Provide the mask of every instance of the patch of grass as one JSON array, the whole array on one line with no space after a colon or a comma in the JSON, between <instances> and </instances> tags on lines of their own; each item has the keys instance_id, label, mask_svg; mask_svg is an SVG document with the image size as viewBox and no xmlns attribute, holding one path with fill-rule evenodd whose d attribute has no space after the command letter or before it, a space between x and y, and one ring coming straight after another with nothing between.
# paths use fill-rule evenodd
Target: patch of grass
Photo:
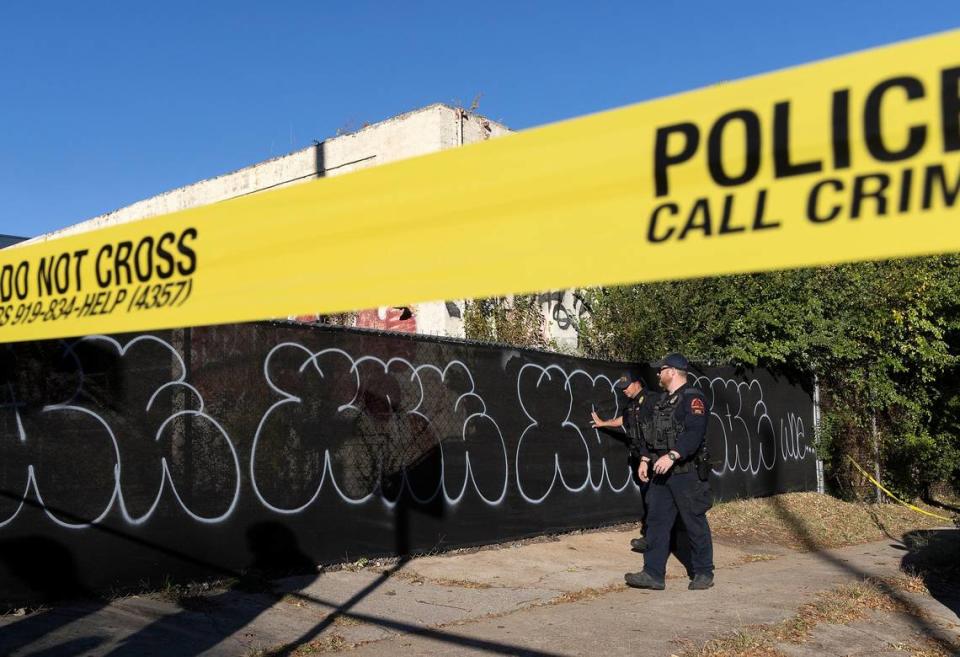
<instances>
[{"instance_id":1,"label":"patch of grass","mask_svg":"<svg viewBox=\"0 0 960 657\"><path fill-rule=\"evenodd\" d=\"M493 587L488 583L457 579L437 578L435 579L429 579L430 582L439 586L458 587L468 589L488 589Z\"/></svg>"},{"instance_id":2,"label":"patch of grass","mask_svg":"<svg viewBox=\"0 0 960 657\"><path fill-rule=\"evenodd\" d=\"M280 602L292 606L299 608L304 608L310 606L310 604L302 595L290 594L286 594L281 597Z\"/></svg>"},{"instance_id":3,"label":"patch of grass","mask_svg":"<svg viewBox=\"0 0 960 657\"><path fill-rule=\"evenodd\" d=\"M173 604L187 611L206 612L216 609L220 606L215 599L209 595L210 587L209 583L195 583L177 584L167 579L163 587L155 592L155 596L160 599Z\"/></svg>"},{"instance_id":4,"label":"patch of grass","mask_svg":"<svg viewBox=\"0 0 960 657\"><path fill-rule=\"evenodd\" d=\"M904 649L908 651L911 657L955 657L957 654L957 646L952 646L941 640L927 637L921 640L919 644L905 644Z\"/></svg>"},{"instance_id":5,"label":"patch of grass","mask_svg":"<svg viewBox=\"0 0 960 657\"><path fill-rule=\"evenodd\" d=\"M806 492L778 495L773 497L733 501L719 504L708 513L713 534L717 537L744 544L775 544L803 551L817 550L869 542L887 537L898 537L909 530L942 526L943 521L916 513L897 504L871 504L846 502L827 495Z\"/></svg>"},{"instance_id":6,"label":"patch of grass","mask_svg":"<svg viewBox=\"0 0 960 657\"><path fill-rule=\"evenodd\" d=\"M491 584L469 580L441 578L429 578L413 571L397 571L391 576L396 578L406 580L413 584L423 584L427 582L438 586L455 587L467 589L485 589L494 588Z\"/></svg>"},{"instance_id":7,"label":"patch of grass","mask_svg":"<svg viewBox=\"0 0 960 657\"><path fill-rule=\"evenodd\" d=\"M459 626L480 621L497 619L512 615L518 612L543 607L596 599L613 592L626 589L626 585L619 583L599 588L589 588L570 592L566 592L552 598L530 601L516 607L465 619L459 619L436 625L434 629L441 629L454 626Z\"/></svg>"},{"instance_id":8,"label":"patch of grass","mask_svg":"<svg viewBox=\"0 0 960 657\"><path fill-rule=\"evenodd\" d=\"M930 595L930 591L925 582L923 577L915 574L908 573L901 577L889 577L882 580L884 584L892 589L910 593L925 595Z\"/></svg>"},{"instance_id":9,"label":"patch of grass","mask_svg":"<svg viewBox=\"0 0 960 657\"><path fill-rule=\"evenodd\" d=\"M320 638L298 647L292 653L293 657L301 657L305 655L310 655L337 651L352 647L342 635L334 633Z\"/></svg>"},{"instance_id":10,"label":"patch of grass","mask_svg":"<svg viewBox=\"0 0 960 657\"><path fill-rule=\"evenodd\" d=\"M746 626L721 637L710 640L699 646L694 645L688 641L678 641L682 649L679 657L785 657L784 653L776 649L767 628L763 626Z\"/></svg>"},{"instance_id":11,"label":"patch of grass","mask_svg":"<svg viewBox=\"0 0 960 657\"><path fill-rule=\"evenodd\" d=\"M533 604L532 606L545 606L563 604L596 599L615 591L620 590L625 588L625 584L618 583L604 587L596 588L588 588L576 591L568 592L563 593L548 600Z\"/></svg>"},{"instance_id":12,"label":"patch of grass","mask_svg":"<svg viewBox=\"0 0 960 657\"><path fill-rule=\"evenodd\" d=\"M919 578L899 577L885 580L869 579L820 593L813 601L802 606L793 617L773 625L748 626L698 645L688 641L681 642L683 649L679 657L782 657L783 653L776 649L779 643L802 644L808 640L817 626L823 624L844 625L866 617L868 610L904 614L917 614L916 610L895 596L891 589L913 591L924 585ZM906 644L902 649L909 649L914 657L940 657L955 654L960 648L932 638L925 638L921 645Z\"/></svg>"},{"instance_id":13,"label":"patch of grass","mask_svg":"<svg viewBox=\"0 0 960 657\"><path fill-rule=\"evenodd\" d=\"M941 509L941 515L950 515L948 514L943 514L942 511L957 511L960 507L960 490L955 490L948 484L943 483L933 486L930 492L930 497L927 501L935 507Z\"/></svg>"},{"instance_id":14,"label":"patch of grass","mask_svg":"<svg viewBox=\"0 0 960 657\"><path fill-rule=\"evenodd\" d=\"M250 653L248 657L274 657L289 654L295 657L300 657L337 651L355 647L340 634L329 634L310 642L296 647L291 651L291 645L287 644L268 649L261 649Z\"/></svg>"},{"instance_id":15,"label":"patch of grass","mask_svg":"<svg viewBox=\"0 0 960 657\"><path fill-rule=\"evenodd\" d=\"M363 624L363 621L353 617L345 615L339 615L334 618L330 626L339 627L357 626Z\"/></svg>"},{"instance_id":16,"label":"patch of grass","mask_svg":"<svg viewBox=\"0 0 960 657\"><path fill-rule=\"evenodd\" d=\"M843 586L818 594L815 600L802 606L794 617L772 628L771 632L774 640L800 644L808 640L814 628L821 624L843 625L864 618L869 610L909 613L910 609L890 594L886 586L879 582L868 579L861 582Z\"/></svg>"},{"instance_id":17,"label":"patch of grass","mask_svg":"<svg viewBox=\"0 0 960 657\"><path fill-rule=\"evenodd\" d=\"M367 567L370 563L369 559L362 557L351 563L344 566L345 569L355 572L362 570Z\"/></svg>"},{"instance_id":18,"label":"patch of grass","mask_svg":"<svg viewBox=\"0 0 960 657\"><path fill-rule=\"evenodd\" d=\"M773 560L777 558L777 555L769 554L748 554L743 557L743 563L751 563L767 561Z\"/></svg>"}]
</instances>

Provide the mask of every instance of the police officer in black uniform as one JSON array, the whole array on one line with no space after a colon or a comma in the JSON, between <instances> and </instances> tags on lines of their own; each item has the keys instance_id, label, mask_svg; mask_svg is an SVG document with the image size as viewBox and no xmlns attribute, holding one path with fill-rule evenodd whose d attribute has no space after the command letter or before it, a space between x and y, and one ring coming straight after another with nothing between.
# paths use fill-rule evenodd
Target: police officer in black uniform
<instances>
[{"instance_id":1,"label":"police officer in black uniform","mask_svg":"<svg viewBox=\"0 0 960 657\"><path fill-rule=\"evenodd\" d=\"M687 381L688 360L674 352L655 365L664 393L654 405L641 453L640 478L651 482L646 496L648 530L643 572L625 574L626 583L631 587L660 590L665 588L666 563L669 556L671 530L679 514L690 540L693 577L688 588L692 590L702 590L712 587L714 570L712 540L705 512L713 505L708 481L709 463L705 453L705 435L708 418L705 399L701 391Z\"/></svg>"},{"instance_id":2,"label":"police officer in black uniform","mask_svg":"<svg viewBox=\"0 0 960 657\"><path fill-rule=\"evenodd\" d=\"M646 452L643 429L650 426L654 405L659 397L659 393L648 390L643 378L641 368L634 366L614 386L620 388L629 400L621 415L609 420L602 420L594 410L591 425L595 428L624 428L628 434L631 462L639 464L641 454ZM630 545L635 551L642 552L647 548L647 539L643 536L631 539ZM641 513L641 521L645 521L646 509L645 503ZM644 482L644 495L647 488Z\"/></svg>"}]
</instances>

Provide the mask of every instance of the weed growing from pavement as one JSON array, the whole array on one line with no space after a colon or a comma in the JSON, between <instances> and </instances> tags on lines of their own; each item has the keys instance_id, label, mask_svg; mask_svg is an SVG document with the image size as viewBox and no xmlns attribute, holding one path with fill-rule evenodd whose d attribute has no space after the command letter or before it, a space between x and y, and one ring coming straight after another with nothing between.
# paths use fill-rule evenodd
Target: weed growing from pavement
<instances>
[{"instance_id":1,"label":"weed growing from pavement","mask_svg":"<svg viewBox=\"0 0 960 657\"><path fill-rule=\"evenodd\" d=\"M452 587L467 589L487 589L494 588L492 584L462 579L434 578L424 576L410 572L402 571L394 572L394 577L407 580L414 584L422 584L426 582L437 586Z\"/></svg>"},{"instance_id":2,"label":"weed growing from pavement","mask_svg":"<svg viewBox=\"0 0 960 657\"><path fill-rule=\"evenodd\" d=\"M195 583L179 584L167 579L161 589L155 593L157 598L174 604L182 609L189 611L205 612L215 610L219 605L209 594L211 590L211 585L205 582L201 583Z\"/></svg>"},{"instance_id":3,"label":"weed growing from pavement","mask_svg":"<svg viewBox=\"0 0 960 657\"><path fill-rule=\"evenodd\" d=\"M338 651L354 647L354 644L348 643L342 635L334 633L324 635L323 637L296 647L285 645L269 649L259 649L250 654L249 657L275 657L281 655L289 655L293 657L301 657Z\"/></svg>"},{"instance_id":4,"label":"weed growing from pavement","mask_svg":"<svg viewBox=\"0 0 960 657\"><path fill-rule=\"evenodd\" d=\"M773 560L777 558L777 555L764 553L760 553L758 554L750 554L744 555L743 560L744 563L751 563L767 561Z\"/></svg>"},{"instance_id":5,"label":"weed growing from pavement","mask_svg":"<svg viewBox=\"0 0 960 657\"><path fill-rule=\"evenodd\" d=\"M539 603L534 603L529 606L546 606L570 603L596 599L615 591L623 590L627 587L624 584L619 583L598 588L588 588L564 593Z\"/></svg>"}]
</instances>

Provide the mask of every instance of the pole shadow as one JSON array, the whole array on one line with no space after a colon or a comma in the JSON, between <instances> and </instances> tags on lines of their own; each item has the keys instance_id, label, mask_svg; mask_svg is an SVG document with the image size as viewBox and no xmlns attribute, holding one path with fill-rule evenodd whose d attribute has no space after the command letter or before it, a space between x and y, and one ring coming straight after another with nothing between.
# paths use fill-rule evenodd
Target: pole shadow
<instances>
[{"instance_id":1,"label":"pole shadow","mask_svg":"<svg viewBox=\"0 0 960 657\"><path fill-rule=\"evenodd\" d=\"M787 525L791 527L803 546L814 556L863 580L871 577L869 573L832 554L829 550L824 552L801 517L788 510L782 501L775 497L772 500L775 512ZM955 645L952 638L928 620L923 610L899 590L882 580L872 580L878 588L891 598L897 601L907 612L906 616L908 621L919 633L931 637L942 646L951 647Z\"/></svg>"},{"instance_id":2,"label":"pole shadow","mask_svg":"<svg viewBox=\"0 0 960 657\"><path fill-rule=\"evenodd\" d=\"M377 492L393 503L393 544L399 561L343 603L337 603L302 591L319 579L315 562L302 552L292 531L282 523L268 522L252 525L247 533L248 546L253 558L250 566L241 573L105 525L93 525L89 528L203 568L211 573L237 580L229 591L193 601L188 608L159 619L131 635L108 654L113 657L154 655L192 657L214 648L283 599L299 600L329 609L324 619L295 639L270 654L278 657L292 654L299 647L310 642L340 618L348 618L414 636L494 654L552 657L552 653L526 649L512 644L468 637L371 614L358 613L353 609L411 561L417 543L413 520L420 516L439 518L445 513L445 502L440 495L423 504L410 496L409 487L436 480L440 472L439 444L429 425L410 415L410 420L399 424L392 417L390 437L360 435L360 443L372 446L365 475L377 478ZM102 607L104 602L81 587L67 547L60 545L48 548L60 554L56 559L67 569L55 578L57 582L78 584L71 588L77 595L97 601L78 612L43 612L6 627L3 636L12 643L10 650L25 648L46 633ZM45 650L60 655L83 654L110 637L97 635L77 638ZM297 580L297 589L280 591L271 577L306 571L309 575ZM76 515L62 509L53 509L29 498L22 501L25 505L49 510L66 520L76 520ZM30 561L30 549L10 551L22 560ZM0 490L0 495L21 501L20 494ZM30 570L39 581L44 581L42 570Z\"/></svg>"},{"instance_id":3,"label":"pole shadow","mask_svg":"<svg viewBox=\"0 0 960 657\"><path fill-rule=\"evenodd\" d=\"M107 655L114 657L138 657L150 655L174 655L187 656L198 655L221 643L269 609L283 596L274 591L272 578L313 571L313 575L299 580L300 587L306 587L317 579L315 563L299 549L296 537L289 528L277 522L266 522L252 525L246 533L249 550L254 555L252 563L229 590L214 596L204 596L195 609L184 609L178 613L161 618L133 634Z\"/></svg>"}]
</instances>

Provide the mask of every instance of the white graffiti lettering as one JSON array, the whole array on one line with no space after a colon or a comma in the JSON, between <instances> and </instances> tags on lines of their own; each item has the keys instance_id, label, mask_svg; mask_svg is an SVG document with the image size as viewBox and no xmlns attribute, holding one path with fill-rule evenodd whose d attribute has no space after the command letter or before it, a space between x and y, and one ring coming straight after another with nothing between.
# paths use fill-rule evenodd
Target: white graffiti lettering
<instances>
[{"instance_id":1,"label":"white graffiti lettering","mask_svg":"<svg viewBox=\"0 0 960 657\"><path fill-rule=\"evenodd\" d=\"M776 467L778 459L798 461L815 457L815 449L805 443L806 434L802 417L790 411L785 420L781 418L778 437L773 420L769 415L762 384L756 379L740 380L718 377L697 376L693 378L693 384L702 389L707 399L710 413L708 436L714 431L721 436L723 461L713 469L713 475L722 476L727 473L744 473L756 477L762 470L771 471Z\"/></svg>"},{"instance_id":2,"label":"white graffiti lettering","mask_svg":"<svg viewBox=\"0 0 960 657\"><path fill-rule=\"evenodd\" d=\"M612 380L604 375L592 376L580 368L569 374L559 365L541 366L529 363L521 366L517 379L517 399L524 414L530 422L520 435L515 456L515 475L518 491L526 502L538 505L549 496L557 481L569 492L576 493L590 487L595 491L600 490L605 480L612 492L621 493L633 482L627 465L618 468L624 476L624 482L618 486L612 483L606 455L600 458L601 467L598 478L593 476L592 463L592 452L604 444L598 431L594 429L589 442L580 427L589 423L589 412L595 408L592 398L590 405L580 409L579 422L574 422L575 406L574 388L578 380L586 380L592 393L601 383L601 393L614 401L614 415L618 415L619 404ZM544 451L552 455L553 465L552 472L544 480L542 468L524 465L541 457ZM545 386L547 399L538 404L537 417L531 413L529 399L541 391L541 386ZM537 377L531 389L529 384L524 388L525 375ZM538 474L543 480L524 486L524 480L536 479ZM528 490L532 486L538 486L541 491L539 495Z\"/></svg>"},{"instance_id":3,"label":"white graffiti lettering","mask_svg":"<svg viewBox=\"0 0 960 657\"><path fill-rule=\"evenodd\" d=\"M241 480L239 456L226 431L216 420L205 412L203 398L193 386L186 382L186 368L180 354L167 342L154 336L144 335L133 339L124 345L113 338L105 336L86 336L66 347L65 356L75 361L78 374L78 384L72 395L64 402L44 405L40 412L48 418L63 418L64 424L75 425L85 418L93 422L112 449L113 462L107 466L111 471L105 479L112 483L112 489L103 509L92 519L86 522L69 522L58 517L49 507L41 490L40 475L34 462L27 466L26 485L20 503L11 515L0 521L0 528L11 523L20 513L31 490L38 503L53 522L65 528L80 529L102 522L116 505L125 521L133 525L144 524L155 513L167 485L185 514L198 522L211 524L220 522L232 514L239 498ZM233 465L231 469L233 484L229 500L220 514L204 515L193 511L180 494L166 454L159 459L159 483L151 503L140 514L132 511L124 489L131 484L125 474L123 445L127 440L119 438L106 418L107 413L100 407L90 408L94 398L84 394L87 376L79 352L85 345L113 351L121 362L134 348L149 345L165 352L161 362L174 363L178 372L175 378L154 388L142 408L132 410L148 416L157 404L160 395L181 388L198 402L199 408L179 410L159 421L152 435L153 443L160 445L169 435L169 428L177 421L190 418L213 429L206 432L226 447ZM12 408L15 417L19 443L27 446L31 441L21 416L21 406L12 385L8 385L9 401L0 408ZM136 477L132 484L143 486L140 478ZM41 443L39 435L35 442Z\"/></svg>"},{"instance_id":4,"label":"white graffiti lettering","mask_svg":"<svg viewBox=\"0 0 960 657\"><path fill-rule=\"evenodd\" d=\"M494 507L502 502L508 491L507 447L497 422L487 413L486 403L476 391L473 377L467 365L454 359L442 367L430 364L416 366L402 358L381 359L368 354L357 358L338 348L313 352L298 343L286 342L273 347L264 361L263 374L269 387L282 397L262 415L255 434L250 458L250 478L255 495L264 506L278 513L293 514L303 511L317 499L326 481L346 504L364 504L375 497L392 507L405 489L417 503L427 504L441 496L448 505L459 504L470 486L485 503ZM302 449L304 440L314 443L306 448L319 457L313 471L303 473L314 482L299 486L310 494L301 504L284 506L269 500L261 482L267 477L284 477L285 473L263 466L262 443L268 440L283 442L288 450L291 436L303 437L296 446ZM503 461L501 483L486 493L471 464L471 452L493 449ZM416 460L431 452L439 455L433 483L419 491L408 473ZM276 382L274 375L290 373L274 363L282 360L286 353L297 352L301 361L295 369L301 376L313 370L315 378L288 382L287 389ZM457 442L449 430L437 427L438 417L455 418ZM385 470L399 474L399 485L388 493L384 479ZM316 424L318 410L322 418L325 411L332 411L330 425ZM462 464L462 478L450 476L455 460ZM447 483L452 479L460 481L455 486ZM288 389L297 385L297 395ZM461 456L453 460L454 451Z\"/></svg>"}]
</instances>

